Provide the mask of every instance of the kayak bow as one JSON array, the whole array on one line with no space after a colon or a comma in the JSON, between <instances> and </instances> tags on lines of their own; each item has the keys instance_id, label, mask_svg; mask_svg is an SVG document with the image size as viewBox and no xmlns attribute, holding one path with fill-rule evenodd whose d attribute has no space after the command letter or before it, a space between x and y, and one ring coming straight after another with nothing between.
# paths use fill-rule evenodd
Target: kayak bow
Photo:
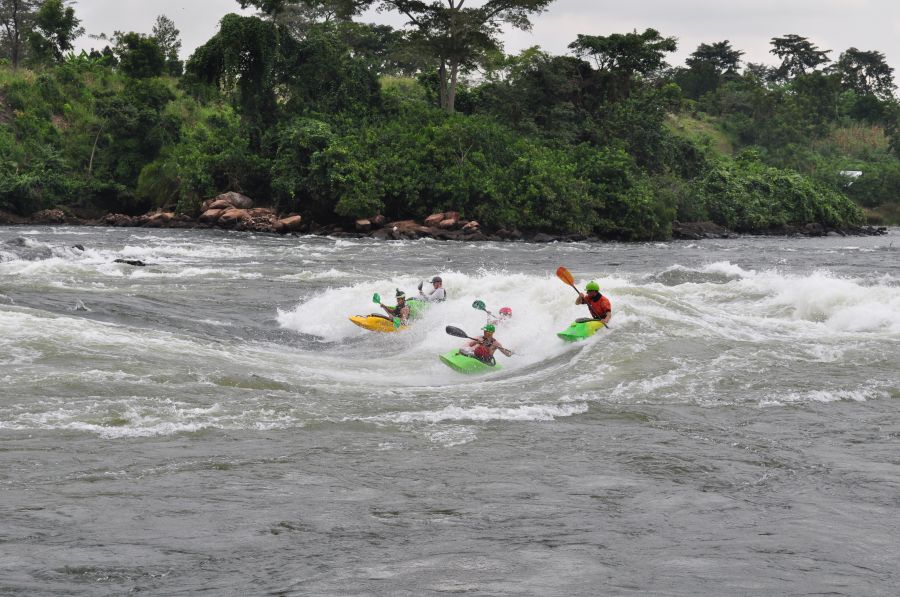
<instances>
[{"instance_id":1,"label":"kayak bow","mask_svg":"<svg viewBox=\"0 0 900 597\"><path fill-rule=\"evenodd\" d=\"M484 373L490 371L500 370L502 367L496 363L492 365L471 356L460 353L458 348L438 356L442 362L453 369L461 373L468 374Z\"/></svg>"},{"instance_id":2,"label":"kayak bow","mask_svg":"<svg viewBox=\"0 0 900 597\"><path fill-rule=\"evenodd\" d=\"M594 335L597 331L606 326L602 321L594 319L579 319L574 322L564 331L557 333L558 337L568 342L582 341Z\"/></svg>"}]
</instances>

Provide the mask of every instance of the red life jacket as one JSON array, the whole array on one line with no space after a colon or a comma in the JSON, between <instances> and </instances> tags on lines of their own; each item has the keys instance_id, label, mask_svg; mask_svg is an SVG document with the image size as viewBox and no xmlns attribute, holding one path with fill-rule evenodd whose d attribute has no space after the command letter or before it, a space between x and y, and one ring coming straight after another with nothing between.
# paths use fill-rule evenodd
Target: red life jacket
<instances>
[{"instance_id":1,"label":"red life jacket","mask_svg":"<svg viewBox=\"0 0 900 597\"><path fill-rule=\"evenodd\" d=\"M596 319L603 319L611 310L611 305L609 300L603 295L598 293L597 298L593 300L585 294L585 301L589 308L592 317Z\"/></svg>"},{"instance_id":2,"label":"red life jacket","mask_svg":"<svg viewBox=\"0 0 900 597\"><path fill-rule=\"evenodd\" d=\"M495 341L493 338L489 342L485 342L485 340L482 336L482 342L475 346L473 352L476 357L482 360L489 360L492 356L491 352L488 348L493 345Z\"/></svg>"}]
</instances>

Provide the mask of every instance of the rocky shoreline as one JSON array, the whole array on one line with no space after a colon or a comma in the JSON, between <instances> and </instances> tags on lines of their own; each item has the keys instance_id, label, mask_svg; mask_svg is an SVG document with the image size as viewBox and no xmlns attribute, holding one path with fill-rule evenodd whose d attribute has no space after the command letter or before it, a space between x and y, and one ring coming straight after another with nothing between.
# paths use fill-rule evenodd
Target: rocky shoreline
<instances>
[{"instance_id":1,"label":"rocky shoreline","mask_svg":"<svg viewBox=\"0 0 900 597\"><path fill-rule=\"evenodd\" d=\"M382 240L411 240L423 238L460 241L525 241L539 243L557 242L600 241L598 237L573 234L524 233L516 229L485 230L476 220L469 220L452 211L433 214L420 222L410 219L390 222L382 215L356 220L352 226L331 225L323 226L305 220L298 214L279 215L271 208L254 208L250 198L235 192L227 192L204 202L197 218L160 210L137 216L111 213L97 219L82 219L58 209L40 211L27 218L0 212L0 225L56 224L154 228L219 229L279 234L308 234L346 238L372 238ZM817 223L798 226L788 226L752 233L756 235L789 236L829 236L879 235L887 233L887 228L867 226L838 229L829 229ZM740 235L711 222L694 222L682 223L675 221L672 227L672 240L691 240L733 238Z\"/></svg>"}]
</instances>

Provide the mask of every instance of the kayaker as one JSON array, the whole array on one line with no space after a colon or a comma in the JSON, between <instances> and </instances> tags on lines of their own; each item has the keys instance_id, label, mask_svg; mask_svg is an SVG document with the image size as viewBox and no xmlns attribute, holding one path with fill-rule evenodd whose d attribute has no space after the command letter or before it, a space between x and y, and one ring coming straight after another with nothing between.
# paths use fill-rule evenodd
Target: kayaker
<instances>
[{"instance_id":1,"label":"kayaker","mask_svg":"<svg viewBox=\"0 0 900 597\"><path fill-rule=\"evenodd\" d=\"M611 304L609 300L600 293L599 286L595 281L590 281L585 288L585 293L580 293L575 303L577 305L584 304L588 306L592 318L601 321L605 324L608 323L611 317Z\"/></svg>"},{"instance_id":2,"label":"kayaker","mask_svg":"<svg viewBox=\"0 0 900 597\"><path fill-rule=\"evenodd\" d=\"M429 302L443 302L446 298L446 292L442 284L442 277L436 276L432 278L431 282L433 289L427 293L423 292L421 283L419 286L419 295L425 300Z\"/></svg>"},{"instance_id":3,"label":"kayaker","mask_svg":"<svg viewBox=\"0 0 900 597\"><path fill-rule=\"evenodd\" d=\"M382 308L393 318L399 318L402 325L406 325L408 321L410 309L406 302L405 293L401 290L397 289L395 295L397 303L396 306L392 307L379 303Z\"/></svg>"},{"instance_id":4,"label":"kayaker","mask_svg":"<svg viewBox=\"0 0 900 597\"><path fill-rule=\"evenodd\" d=\"M499 311L499 317L494 317L489 315L488 319L488 323L496 326L504 323L511 319L512 315L512 311L510 307L502 307Z\"/></svg>"},{"instance_id":5,"label":"kayaker","mask_svg":"<svg viewBox=\"0 0 900 597\"><path fill-rule=\"evenodd\" d=\"M511 356L513 353L502 346L493 336L496 329L493 324L487 324L482 329L484 333L480 338L469 340L465 348L459 350L460 353L472 356L488 364L493 364L494 360L493 355L496 350L500 350L505 356Z\"/></svg>"}]
</instances>

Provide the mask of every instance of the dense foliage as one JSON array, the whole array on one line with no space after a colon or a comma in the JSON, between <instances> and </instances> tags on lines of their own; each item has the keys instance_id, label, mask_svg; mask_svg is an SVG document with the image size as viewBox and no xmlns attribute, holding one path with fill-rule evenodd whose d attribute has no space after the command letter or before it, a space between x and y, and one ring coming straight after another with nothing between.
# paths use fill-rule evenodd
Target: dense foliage
<instances>
[{"instance_id":1,"label":"dense foliage","mask_svg":"<svg viewBox=\"0 0 900 597\"><path fill-rule=\"evenodd\" d=\"M266 10L261 16L225 15L217 33L181 66L177 28L166 16L157 19L152 35L116 31L113 47L79 56L67 51L79 21L59 0L28 4L31 16L15 59L30 68L0 67L0 209L25 214L53 206L91 216L107 211L142 212L159 206L195 215L203 199L228 190L241 191L284 212L298 212L319 223L335 223L379 213L393 219L416 218L451 209L488 227L586 235L632 240L667 238L675 221L711 220L732 229L749 232L810 223L839 228L870 221L900 223L900 109L894 99L892 71L879 52L847 49L833 65L825 52L797 34L773 38L773 52L780 66L740 65L743 53L724 41L701 44L680 69L664 64L676 41L653 30L606 36L580 34L571 44L574 56L553 56L535 47L509 57L490 38L459 60L457 74L476 68L480 76L459 79L448 111L447 73L421 50L430 34L434 56L449 42L436 22L401 30L349 21L362 5L348 0L248 2ZM500 2L524 27L548 2ZM9 38L0 47L12 52Z\"/></svg>"}]
</instances>

